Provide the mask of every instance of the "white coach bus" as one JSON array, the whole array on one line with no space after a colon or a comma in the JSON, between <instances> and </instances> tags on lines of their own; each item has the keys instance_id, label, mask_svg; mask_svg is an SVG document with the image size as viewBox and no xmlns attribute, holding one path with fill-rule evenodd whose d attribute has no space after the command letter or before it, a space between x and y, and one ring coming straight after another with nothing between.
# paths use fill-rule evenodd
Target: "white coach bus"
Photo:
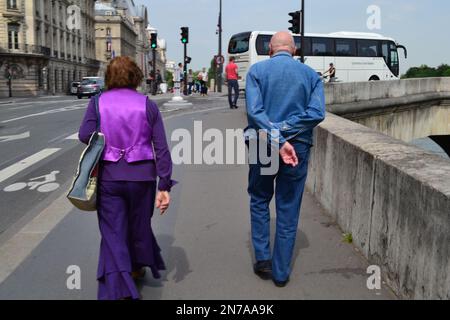
<instances>
[{"instance_id":1,"label":"white coach bus","mask_svg":"<svg viewBox=\"0 0 450 320\"><path fill-rule=\"evenodd\" d=\"M407 59L407 51L405 47L396 43L394 39L371 33L338 32L329 34L305 34L305 63L321 74L329 69L329 64L333 63L336 69L336 77L339 82L354 82L384 80L393 80L399 78L399 58L398 49L402 49ZM229 42L228 51L229 57L235 57L235 61L239 68L239 84L241 89L245 89L245 80L249 67L255 63L269 58L269 44L272 36L275 32L254 31L241 33L232 36ZM294 35L297 51L296 55L299 59L301 53L301 40L299 35Z\"/></svg>"}]
</instances>

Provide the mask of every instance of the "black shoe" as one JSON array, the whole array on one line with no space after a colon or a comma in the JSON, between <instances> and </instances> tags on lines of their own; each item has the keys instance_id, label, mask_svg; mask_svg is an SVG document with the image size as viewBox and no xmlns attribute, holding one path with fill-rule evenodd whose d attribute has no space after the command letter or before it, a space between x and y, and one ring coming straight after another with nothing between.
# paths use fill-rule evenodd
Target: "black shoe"
<instances>
[{"instance_id":1,"label":"black shoe","mask_svg":"<svg viewBox=\"0 0 450 320\"><path fill-rule=\"evenodd\" d=\"M261 279L266 280L270 280L272 277L272 264L271 260L267 260L265 261L258 261L258 262L254 264L254 270L255 274L259 276Z\"/></svg>"},{"instance_id":2,"label":"black shoe","mask_svg":"<svg viewBox=\"0 0 450 320\"><path fill-rule=\"evenodd\" d=\"M289 281L289 278L284 281L278 281L274 279L272 279L276 287L280 287L281 288L286 286Z\"/></svg>"},{"instance_id":3,"label":"black shoe","mask_svg":"<svg viewBox=\"0 0 450 320\"><path fill-rule=\"evenodd\" d=\"M236 105L233 107L236 109L238 109L238 106Z\"/></svg>"}]
</instances>

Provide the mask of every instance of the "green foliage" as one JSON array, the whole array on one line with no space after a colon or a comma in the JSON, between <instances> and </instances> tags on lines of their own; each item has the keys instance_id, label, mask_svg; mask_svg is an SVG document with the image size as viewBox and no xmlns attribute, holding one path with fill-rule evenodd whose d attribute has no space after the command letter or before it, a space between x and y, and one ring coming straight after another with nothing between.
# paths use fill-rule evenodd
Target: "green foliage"
<instances>
[{"instance_id":1,"label":"green foliage","mask_svg":"<svg viewBox=\"0 0 450 320\"><path fill-rule=\"evenodd\" d=\"M210 67L208 71L208 79L209 81L208 86L210 86L210 83L212 79L216 79L217 67L214 59L212 59L210 65Z\"/></svg>"},{"instance_id":2,"label":"green foliage","mask_svg":"<svg viewBox=\"0 0 450 320\"><path fill-rule=\"evenodd\" d=\"M419 67L415 67L411 68L407 71L405 75L402 76L403 79L414 78L440 77L449 77L450 75L450 66L446 64L442 64L436 68L430 67L426 65L423 65Z\"/></svg>"},{"instance_id":3,"label":"green foliage","mask_svg":"<svg viewBox=\"0 0 450 320\"><path fill-rule=\"evenodd\" d=\"M344 234L343 235L343 241L350 244L353 242L352 234L350 233L346 233Z\"/></svg>"},{"instance_id":4,"label":"green foliage","mask_svg":"<svg viewBox=\"0 0 450 320\"><path fill-rule=\"evenodd\" d=\"M168 87L171 88L174 86L173 75L173 73L169 71L166 71L166 73L165 77Z\"/></svg>"}]
</instances>

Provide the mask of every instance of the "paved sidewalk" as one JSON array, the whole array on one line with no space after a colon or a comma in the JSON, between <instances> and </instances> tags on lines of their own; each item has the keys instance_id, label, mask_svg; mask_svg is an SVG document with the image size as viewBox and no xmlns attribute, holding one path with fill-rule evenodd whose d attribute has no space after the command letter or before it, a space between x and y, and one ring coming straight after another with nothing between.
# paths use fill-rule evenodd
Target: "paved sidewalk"
<instances>
[{"instance_id":1,"label":"paved sidewalk","mask_svg":"<svg viewBox=\"0 0 450 320\"><path fill-rule=\"evenodd\" d=\"M184 165L175 167L174 178L181 183L174 188L172 195L173 204L165 216L154 215L153 226L168 268L161 280L154 280L148 271L145 279L137 283L144 299L315 299L396 299L385 285L378 291L368 290L366 284L368 262L349 244L344 242L341 232L309 193L305 194L295 253L295 260L290 282L286 288L276 288L271 281L263 281L253 274L248 197L246 190L248 169L246 165ZM64 218L0 286L0 299L96 299L96 272L98 255L99 237L96 215L57 205L52 214L50 209L44 212L49 219L53 214ZM185 114L165 120L168 134L176 128L185 128L192 131L194 120L203 120L203 131L209 128L228 129L245 127L245 113L241 110L217 110L191 114ZM82 290L68 290L66 286L67 277L66 270L71 264L81 267ZM47 222L41 219L37 227L28 226L28 230L40 230ZM69 210L67 215L60 210Z\"/></svg>"}]
</instances>

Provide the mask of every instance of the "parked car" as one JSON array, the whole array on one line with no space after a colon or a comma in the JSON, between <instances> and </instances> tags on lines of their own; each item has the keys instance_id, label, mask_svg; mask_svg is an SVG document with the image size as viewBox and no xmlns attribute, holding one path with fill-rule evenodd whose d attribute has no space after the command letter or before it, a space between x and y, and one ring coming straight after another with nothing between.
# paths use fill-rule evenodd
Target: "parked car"
<instances>
[{"instance_id":1,"label":"parked car","mask_svg":"<svg viewBox=\"0 0 450 320\"><path fill-rule=\"evenodd\" d=\"M103 78L99 77L83 77L77 93L78 99L80 99L85 96L91 97L103 91L105 87L105 82Z\"/></svg>"},{"instance_id":2,"label":"parked car","mask_svg":"<svg viewBox=\"0 0 450 320\"><path fill-rule=\"evenodd\" d=\"M79 94L78 93L78 87L80 86L80 82L79 81L75 81L71 83L70 88L70 94L75 95Z\"/></svg>"}]
</instances>

